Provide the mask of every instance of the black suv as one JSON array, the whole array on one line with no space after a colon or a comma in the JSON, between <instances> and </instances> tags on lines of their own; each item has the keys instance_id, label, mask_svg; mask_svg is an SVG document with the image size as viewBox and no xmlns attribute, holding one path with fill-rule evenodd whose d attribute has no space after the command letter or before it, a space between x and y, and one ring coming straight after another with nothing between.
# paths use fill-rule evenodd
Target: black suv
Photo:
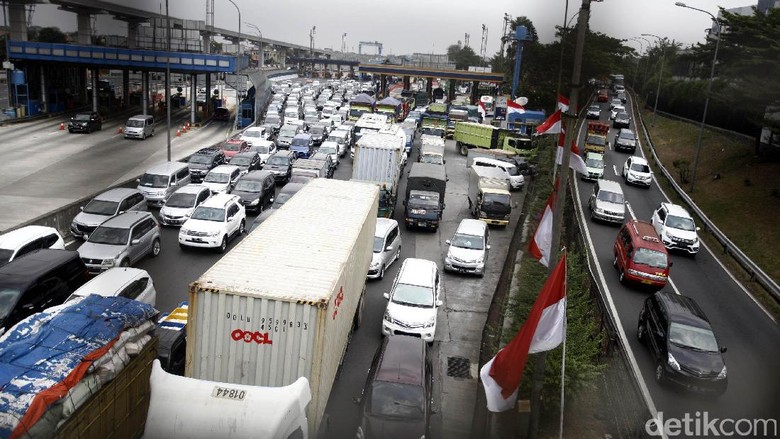
<instances>
[{"instance_id":1,"label":"black suv","mask_svg":"<svg viewBox=\"0 0 780 439\"><path fill-rule=\"evenodd\" d=\"M427 345L421 338L402 335L383 337L379 348L375 354L361 398L361 417L356 436L360 438L411 438L428 437L428 426L431 413L432 385L432 366L428 354Z\"/></svg>"},{"instance_id":2,"label":"black suv","mask_svg":"<svg viewBox=\"0 0 780 439\"><path fill-rule=\"evenodd\" d=\"M81 132L91 133L92 131L101 130L103 120L99 113L95 112L81 112L72 116L68 123L68 130L70 133Z\"/></svg>"},{"instance_id":3,"label":"black suv","mask_svg":"<svg viewBox=\"0 0 780 439\"><path fill-rule=\"evenodd\" d=\"M199 150L189 158L188 163L189 170L191 177L192 183L202 182L208 172L217 166L228 163L222 148L210 147Z\"/></svg>"},{"instance_id":4,"label":"black suv","mask_svg":"<svg viewBox=\"0 0 780 439\"><path fill-rule=\"evenodd\" d=\"M667 292L657 292L646 299L639 316L637 335L639 341L647 345L656 362L655 371L656 380L660 383L673 382L691 391L719 396L726 391L728 382L726 366L721 354L726 352L726 348L719 345L705 314L692 298Z\"/></svg>"}]
</instances>

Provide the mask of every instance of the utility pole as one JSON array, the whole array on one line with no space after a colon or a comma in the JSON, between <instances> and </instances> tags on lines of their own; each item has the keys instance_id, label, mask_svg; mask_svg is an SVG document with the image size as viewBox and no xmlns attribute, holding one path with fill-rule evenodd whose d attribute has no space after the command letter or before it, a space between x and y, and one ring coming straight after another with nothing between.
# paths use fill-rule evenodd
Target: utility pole
<instances>
[{"instance_id":1,"label":"utility pole","mask_svg":"<svg viewBox=\"0 0 780 439\"><path fill-rule=\"evenodd\" d=\"M167 118L167 127L166 131L167 135L167 161L171 162L171 108L170 85L170 63L171 35L170 28L171 30L168 0L166 0L165 5L167 41L167 49L169 53L166 57L166 68L164 85L165 83L165 95L166 103L165 103ZM96 89L93 89L93 93L95 93Z\"/></svg>"},{"instance_id":2,"label":"utility pole","mask_svg":"<svg viewBox=\"0 0 780 439\"><path fill-rule=\"evenodd\" d=\"M346 53L346 48L345 39L347 35L347 33L343 33L342 36L342 40L341 51L342 53Z\"/></svg>"},{"instance_id":3,"label":"utility pole","mask_svg":"<svg viewBox=\"0 0 780 439\"><path fill-rule=\"evenodd\" d=\"M314 47L314 36L316 33L316 26L313 26L310 31L310 58L312 59L311 66L311 77L315 76L314 75L314 60L313 62L314 57L313 53Z\"/></svg>"},{"instance_id":4,"label":"utility pole","mask_svg":"<svg viewBox=\"0 0 780 439\"><path fill-rule=\"evenodd\" d=\"M482 39L481 43L480 54L482 61L483 65L485 63L486 51L487 47L488 29L486 25L482 23Z\"/></svg>"},{"instance_id":5,"label":"utility pole","mask_svg":"<svg viewBox=\"0 0 780 439\"><path fill-rule=\"evenodd\" d=\"M470 34L469 33L465 33L464 40L464 47L468 47L469 45Z\"/></svg>"},{"instance_id":6,"label":"utility pole","mask_svg":"<svg viewBox=\"0 0 780 439\"><path fill-rule=\"evenodd\" d=\"M500 52L501 56L505 56L505 46L507 41L510 37L507 34L507 30L511 21L511 16L507 13L505 13L503 19L503 25L501 41Z\"/></svg>"},{"instance_id":7,"label":"utility pole","mask_svg":"<svg viewBox=\"0 0 780 439\"><path fill-rule=\"evenodd\" d=\"M560 177L553 213L552 237L550 247L550 255L548 265L550 274L555 269L559 259L561 236L563 221L563 213L566 203L567 186L568 184L570 156L569 150L571 142L576 139L576 132L578 97L580 83L581 69L585 39L590 13L591 0L583 0L579 13L577 37L569 98L569 109L562 115L567 137L564 144L564 151L562 155L562 162L559 173ZM538 435L539 423L541 408L541 395L543 386L546 357L546 352L536 353L531 396L531 417L529 425L528 438L536 439Z\"/></svg>"}]
</instances>

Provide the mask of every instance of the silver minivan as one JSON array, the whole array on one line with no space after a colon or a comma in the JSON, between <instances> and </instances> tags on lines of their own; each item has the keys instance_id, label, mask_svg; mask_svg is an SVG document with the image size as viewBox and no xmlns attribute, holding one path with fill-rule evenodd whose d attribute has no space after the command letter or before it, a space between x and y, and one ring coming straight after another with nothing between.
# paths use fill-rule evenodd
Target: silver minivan
<instances>
[{"instance_id":1,"label":"silver minivan","mask_svg":"<svg viewBox=\"0 0 780 439\"><path fill-rule=\"evenodd\" d=\"M137 179L138 184L137 188L143 195L149 205L161 207L172 193L181 187L185 186L191 182L191 178L187 163L177 162L164 162L150 168L140 179Z\"/></svg>"},{"instance_id":2,"label":"silver minivan","mask_svg":"<svg viewBox=\"0 0 780 439\"><path fill-rule=\"evenodd\" d=\"M489 230L487 224L481 220L471 219L462 219L455 233L451 239L446 241L449 246L447 253L444 260L444 270L464 273L472 273L481 276L485 275L485 269L490 248L489 241Z\"/></svg>"},{"instance_id":3,"label":"silver minivan","mask_svg":"<svg viewBox=\"0 0 780 439\"><path fill-rule=\"evenodd\" d=\"M148 137L154 135L154 118L150 115L136 115L129 118L125 124L124 135L125 138L138 138L144 140Z\"/></svg>"},{"instance_id":4,"label":"silver minivan","mask_svg":"<svg viewBox=\"0 0 780 439\"><path fill-rule=\"evenodd\" d=\"M84 244L79 247L77 251L91 274L98 274L106 270L117 266L124 267L130 266L148 254L158 256L161 250L160 235L160 228L158 222L150 212L134 211L129 211L108 220L97 227Z\"/></svg>"}]
</instances>

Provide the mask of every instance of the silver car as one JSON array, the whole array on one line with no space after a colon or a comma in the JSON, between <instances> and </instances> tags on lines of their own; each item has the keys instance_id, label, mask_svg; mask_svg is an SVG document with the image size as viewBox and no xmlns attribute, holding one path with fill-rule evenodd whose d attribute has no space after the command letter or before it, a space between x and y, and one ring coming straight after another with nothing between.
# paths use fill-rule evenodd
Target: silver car
<instances>
[{"instance_id":1,"label":"silver car","mask_svg":"<svg viewBox=\"0 0 780 439\"><path fill-rule=\"evenodd\" d=\"M156 256L161 252L160 235L160 226L152 214L148 212L133 211L124 213L108 220L96 228L84 244L79 247L77 251L91 274L98 274L110 268L117 266L125 267L134 264L148 254Z\"/></svg>"},{"instance_id":2,"label":"silver car","mask_svg":"<svg viewBox=\"0 0 780 439\"><path fill-rule=\"evenodd\" d=\"M366 278L375 279L383 279L386 269L395 261L399 259L401 250L401 237L397 220L382 218L377 218L374 239L374 245L372 259Z\"/></svg>"},{"instance_id":3,"label":"silver car","mask_svg":"<svg viewBox=\"0 0 780 439\"><path fill-rule=\"evenodd\" d=\"M146 211L146 203L143 195L139 190L132 188L114 188L102 193L94 198L85 206L81 207L81 212L76 215L72 221L70 229L73 236L86 239L91 232L99 225L105 221L127 211Z\"/></svg>"}]
</instances>

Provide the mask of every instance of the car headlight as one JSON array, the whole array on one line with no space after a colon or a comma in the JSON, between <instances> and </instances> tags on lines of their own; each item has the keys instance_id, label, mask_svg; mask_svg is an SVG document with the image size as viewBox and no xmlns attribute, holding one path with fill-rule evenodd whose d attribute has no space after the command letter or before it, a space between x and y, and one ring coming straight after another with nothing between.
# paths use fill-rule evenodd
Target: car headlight
<instances>
[{"instance_id":1,"label":"car headlight","mask_svg":"<svg viewBox=\"0 0 780 439\"><path fill-rule=\"evenodd\" d=\"M370 265L370 268L373 269L378 269L380 265L380 264L377 260L377 262L372 261Z\"/></svg>"},{"instance_id":2,"label":"car headlight","mask_svg":"<svg viewBox=\"0 0 780 439\"><path fill-rule=\"evenodd\" d=\"M211 237L212 237L216 236L220 234L220 231L217 230L217 231L210 232L206 232L206 236Z\"/></svg>"},{"instance_id":3,"label":"car headlight","mask_svg":"<svg viewBox=\"0 0 780 439\"><path fill-rule=\"evenodd\" d=\"M435 325L436 321L436 316L434 316L430 318L423 324L423 327L428 328L432 327Z\"/></svg>"},{"instance_id":4,"label":"car headlight","mask_svg":"<svg viewBox=\"0 0 780 439\"><path fill-rule=\"evenodd\" d=\"M101 265L104 266L109 267L113 267L115 263L115 259L109 258L110 259L105 259L103 260Z\"/></svg>"},{"instance_id":5,"label":"car headlight","mask_svg":"<svg viewBox=\"0 0 780 439\"><path fill-rule=\"evenodd\" d=\"M388 322L392 321L392 319L388 311L386 310L383 316L383 320L388 321Z\"/></svg>"},{"instance_id":6,"label":"car headlight","mask_svg":"<svg viewBox=\"0 0 780 439\"><path fill-rule=\"evenodd\" d=\"M181 228L179 232L179 235L188 235L190 232L190 230L185 228Z\"/></svg>"},{"instance_id":7,"label":"car headlight","mask_svg":"<svg viewBox=\"0 0 780 439\"><path fill-rule=\"evenodd\" d=\"M668 356L668 364L674 369L678 371L680 371L680 365L671 353L669 353Z\"/></svg>"},{"instance_id":8,"label":"car headlight","mask_svg":"<svg viewBox=\"0 0 780 439\"><path fill-rule=\"evenodd\" d=\"M595 212L600 214L604 214L606 212L602 209L597 207L595 208L594 209Z\"/></svg>"},{"instance_id":9,"label":"car headlight","mask_svg":"<svg viewBox=\"0 0 780 439\"><path fill-rule=\"evenodd\" d=\"M250 205L254 206L259 204L260 199L258 199L260 198L256 199L250 202L249 205Z\"/></svg>"},{"instance_id":10,"label":"car headlight","mask_svg":"<svg viewBox=\"0 0 780 439\"><path fill-rule=\"evenodd\" d=\"M727 374L727 369L725 365L724 365L722 369L718 375L717 378L721 379L726 378Z\"/></svg>"},{"instance_id":11,"label":"car headlight","mask_svg":"<svg viewBox=\"0 0 780 439\"><path fill-rule=\"evenodd\" d=\"M365 437L361 426L358 426L356 433L356 439L364 439Z\"/></svg>"}]
</instances>

